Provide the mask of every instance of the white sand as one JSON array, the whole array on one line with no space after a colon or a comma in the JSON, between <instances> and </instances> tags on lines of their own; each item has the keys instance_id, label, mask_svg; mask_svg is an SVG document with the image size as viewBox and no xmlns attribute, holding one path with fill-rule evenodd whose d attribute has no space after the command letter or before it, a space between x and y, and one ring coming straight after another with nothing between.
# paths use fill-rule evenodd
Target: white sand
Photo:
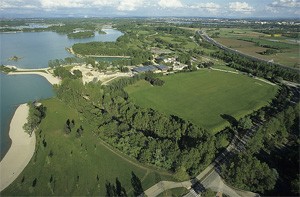
<instances>
[{"instance_id":1,"label":"white sand","mask_svg":"<svg viewBox=\"0 0 300 197\"><path fill-rule=\"evenodd\" d=\"M34 131L31 137L24 131L23 126L27 121L27 117L29 112L29 107L25 104L21 104L17 109L11 121L10 126L9 135L12 141L11 147L5 156L0 163L0 191L1 191L11 184L14 181L27 165L31 159L34 153L35 149L36 139Z\"/></svg>"},{"instance_id":2,"label":"white sand","mask_svg":"<svg viewBox=\"0 0 300 197\"><path fill-rule=\"evenodd\" d=\"M40 72L11 72L13 73L8 73L8 75L23 75L34 74L39 75L47 79L49 83L53 85L55 84L59 84L61 80L58 78L53 76L52 74Z\"/></svg>"},{"instance_id":3,"label":"white sand","mask_svg":"<svg viewBox=\"0 0 300 197\"><path fill-rule=\"evenodd\" d=\"M121 77L131 77L134 75L130 72L126 73L118 72L112 72L108 74L109 73L100 72L92 68L89 68L83 64L79 66L75 66L71 69L72 73L74 70L80 70L82 73L82 80L84 84L87 83L88 83L94 80L99 81L99 79L102 83L102 85L103 85L116 78Z\"/></svg>"}]
</instances>

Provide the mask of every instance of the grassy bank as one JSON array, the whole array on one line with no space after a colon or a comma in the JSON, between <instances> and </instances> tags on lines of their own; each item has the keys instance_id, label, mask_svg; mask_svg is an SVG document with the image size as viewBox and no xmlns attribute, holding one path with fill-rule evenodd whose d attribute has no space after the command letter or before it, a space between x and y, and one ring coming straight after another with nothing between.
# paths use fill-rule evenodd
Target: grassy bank
<instances>
[{"instance_id":1,"label":"grassy bank","mask_svg":"<svg viewBox=\"0 0 300 197\"><path fill-rule=\"evenodd\" d=\"M118 152L111 149L97 138L89 128L89 125L81 121L83 119L75 110L68 107L63 103L57 99L50 99L42 102L47 108L46 117L42 122L38 131L36 131L37 140L36 151L32 159L28 165L18 178L7 188L0 195L37 195L39 196L60 195L64 196L69 195L91 195L104 196L110 188L116 187L116 182L119 182L128 195L133 195L135 190L136 185L132 185L132 179L136 180L135 182L141 181L144 191L160 180L173 180L171 176L166 172L159 173L154 170L141 165ZM64 127L67 119L74 119L75 125L70 134L65 134ZM82 137L76 138L76 129L81 126L84 128Z\"/></svg>"},{"instance_id":2,"label":"grassy bank","mask_svg":"<svg viewBox=\"0 0 300 197\"><path fill-rule=\"evenodd\" d=\"M148 85L150 84L145 81L141 81L126 88L131 98L139 105L146 107L153 108L166 113L176 115L213 131L217 131L228 124L220 115L225 114L230 115L238 119L265 105L274 97L277 90L277 86L272 86L247 76L217 71L205 70L194 72L171 75L162 77L165 83L162 87Z\"/></svg>"}]
</instances>

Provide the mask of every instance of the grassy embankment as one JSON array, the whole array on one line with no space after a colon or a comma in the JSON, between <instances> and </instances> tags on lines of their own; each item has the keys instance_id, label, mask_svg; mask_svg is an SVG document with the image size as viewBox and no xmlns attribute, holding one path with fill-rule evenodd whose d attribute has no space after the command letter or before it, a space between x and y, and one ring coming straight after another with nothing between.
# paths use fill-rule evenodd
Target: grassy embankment
<instances>
[{"instance_id":1,"label":"grassy embankment","mask_svg":"<svg viewBox=\"0 0 300 197\"><path fill-rule=\"evenodd\" d=\"M224 45L255 57L267 60L274 60L275 63L278 63L293 67L299 67L299 44L292 42L290 38L287 38L280 35L277 35L273 37L270 35L256 32L250 29L232 29L220 28L222 29L212 31L208 31L208 34L212 36L213 34L219 33L217 37L214 39ZM266 55L260 54L269 49L277 49L274 54Z\"/></svg>"},{"instance_id":2,"label":"grassy embankment","mask_svg":"<svg viewBox=\"0 0 300 197\"><path fill-rule=\"evenodd\" d=\"M205 70L195 72L171 75L162 77L165 83L162 87L148 85L150 84L145 81L141 81L126 88L130 96L138 105L155 109L169 114L173 114L190 121L200 126L203 126L215 133L229 124L220 115L225 114L230 115L238 119L267 104L275 95L278 88L247 76L217 71Z\"/></svg>"},{"instance_id":3,"label":"grassy embankment","mask_svg":"<svg viewBox=\"0 0 300 197\"><path fill-rule=\"evenodd\" d=\"M167 190L157 196L160 197L168 197L179 196L183 196L189 192L190 191L185 188L174 188L172 189Z\"/></svg>"},{"instance_id":4,"label":"grassy embankment","mask_svg":"<svg viewBox=\"0 0 300 197\"><path fill-rule=\"evenodd\" d=\"M70 108L57 99L49 99L41 102L47 107L46 117L42 122L39 129L36 133L37 138L36 151L32 159L26 168L14 182L0 194L1 196L14 195L37 195L39 196L60 195L64 196L69 195L92 195L103 196L107 193L106 184L110 183L116 186L116 177L129 195L133 195L134 191L132 184L131 185L132 172L139 178L142 183L143 189L147 189L160 180L174 180L167 172L162 171L158 172L154 170L141 165L125 156L117 151L110 149L97 138L89 128L89 125L82 121L83 119L75 110ZM65 134L64 130L64 126L67 119L75 119L75 126L70 135ZM84 127L83 136L77 138L75 134L80 125Z\"/></svg>"}]
</instances>

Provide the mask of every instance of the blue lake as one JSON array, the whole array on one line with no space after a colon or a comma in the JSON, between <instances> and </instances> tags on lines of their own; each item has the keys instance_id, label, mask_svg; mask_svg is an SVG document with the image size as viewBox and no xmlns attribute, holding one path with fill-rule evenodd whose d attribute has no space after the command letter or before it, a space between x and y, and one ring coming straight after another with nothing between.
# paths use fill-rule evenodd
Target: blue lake
<instances>
[{"instance_id":1,"label":"blue lake","mask_svg":"<svg viewBox=\"0 0 300 197\"><path fill-rule=\"evenodd\" d=\"M62 59L71 56L65 49L65 47L69 47L76 43L81 42L104 41L116 41L117 38L123 34L116 30L110 29L106 29L107 34L98 34L94 37L85 39L68 39L66 35L62 35L52 32L41 32L19 33L0 34L0 41L1 45L0 52L0 64L9 65L14 65L21 68L42 68L47 67L49 60L56 59ZM0 127L1 131L0 150L0 158L3 159L11 144L8 134L10 121L14 113L16 108L19 104L40 99L50 98L54 96L53 87L43 77L36 75L19 75L11 76L0 73L0 87L1 91L0 112ZM22 58L18 62L9 61L9 58L15 55Z\"/></svg>"},{"instance_id":2,"label":"blue lake","mask_svg":"<svg viewBox=\"0 0 300 197\"><path fill-rule=\"evenodd\" d=\"M82 42L103 41L115 41L119 36L123 35L122 32L112 29L107 29L104 31L108 34L100 34L96 33L94 37L83 39L68 39L66 35L61 35L54 32L37 32L15 33L0 33L1 55L0 64L9 65L15 65L22 68L42 68L48 66L48 61L54 59L62 59L66 57L71 56L64 48L69 47L76 43ZM15 56L22 58L18 62L10 61L9 58Z\"/></svg>"}]
</instances>

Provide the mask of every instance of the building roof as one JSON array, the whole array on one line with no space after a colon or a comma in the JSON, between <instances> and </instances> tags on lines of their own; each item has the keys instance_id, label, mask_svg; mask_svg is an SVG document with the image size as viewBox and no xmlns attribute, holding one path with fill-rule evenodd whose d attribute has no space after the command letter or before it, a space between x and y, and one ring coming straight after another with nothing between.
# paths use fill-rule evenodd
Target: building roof
<instances>
[{"instance_id":1,"label":"building roof","mask_svg":"<svg viewBox=\"0 0 300 197\"><path fill-rule=\"evenodd\" d=\"M169 69L170 68L164 65L159 65L155 67L159 68L157 69L164 71Z\"/></svg>"},{"instance_id":2,"label":"building roof","mask_svg":"<svg viewBox=\"0 0 300 197\"><path fill-rule=\"evenodd\" d=\"M149 66L137 67L132 70L139 73L141 73L149 71L154 71L158 69L154 66L150 65Z\"/></svg>"}]
</instances>

